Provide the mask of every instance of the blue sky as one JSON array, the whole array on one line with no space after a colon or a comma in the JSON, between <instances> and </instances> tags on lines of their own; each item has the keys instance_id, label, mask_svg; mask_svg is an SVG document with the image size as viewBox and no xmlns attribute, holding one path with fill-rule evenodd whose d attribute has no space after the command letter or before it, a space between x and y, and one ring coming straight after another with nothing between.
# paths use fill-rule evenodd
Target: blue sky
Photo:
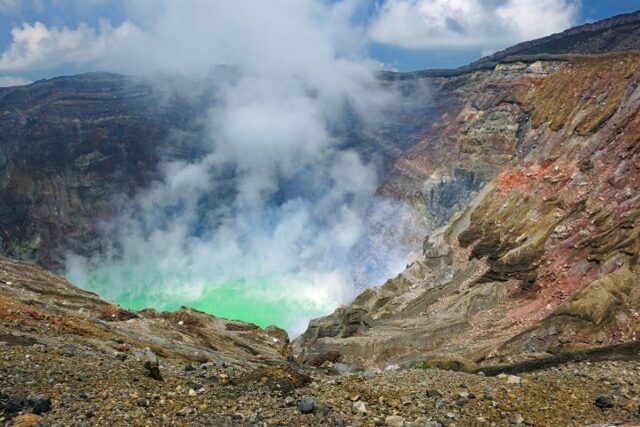
<instances>
[{"instance_id":1,"label":"blue sky","mask_svg":"<svg viewBox=\"0 0 640 427\"><path fill-rule=\"evenodd\" d=\"M640 0L354 0L331 0L327 8L349 3L350 24L363 54L387 66L404 71L425 68L444 68L461 66L482 56L518 42L560 31L572 26L640 9ZM0 0L0 48L4 53L0 59L0 83L28 81L60 75L99 70L135 73L132 49L126 44L134 38L138 46L144 38L147 44L162 43L154 38L163 31L154 22L154 17L162 15L162 9L188 8L200 0ZM206 10L217 14L216 1L210 1ZM277 2L286 4L286 0L272 2L277 9ZM317 0L299 0L303 3L312 3ZM218 9L224 9L224 3L218 2Z\"/></svg>"},{"instance_id":2,"label":"blue sky","mask_svg":"<svg viewBox=\"0 0 640 427\"><path fill-rule=\"evenodd\" d=\"M455 48L408 49L393 45L374 43L370 47L371 55L386 63L395 64L399 70L411 70L427 68L453 68L472 62L487 53L475 46ZM575 3L578 7L574 22L569 27L608 18L615 15L637 11L640 7L640 0L583 0ZM502 49L511 45L511 42L490 48L489 51ZM531 0L532 4L538 0Z\"/></svg>"}]
</instances>

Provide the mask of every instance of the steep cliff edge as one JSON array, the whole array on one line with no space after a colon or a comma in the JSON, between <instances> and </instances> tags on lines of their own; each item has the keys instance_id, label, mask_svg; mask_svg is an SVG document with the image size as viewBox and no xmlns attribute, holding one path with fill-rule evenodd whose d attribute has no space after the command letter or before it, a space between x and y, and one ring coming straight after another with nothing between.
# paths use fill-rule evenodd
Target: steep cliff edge
<instances>
[{"instance_id":1,"label":"steep cliff edge","mask_svg":"<svg viewBox=\"0 0 640 427\"><path fill-rule=\"evenodd\" d=\"M529 105L510 101L524 80L518 78L525 75L543 77L564 63L579 61L593 55L607 55L640 49L640 12L634 12L583 25L546 37L521 43L456 69L433 70L429 69L406 73L382 72L381 78L405 91L418 91L421 87L429 91L430 115L423 115L423 130L418 142L408 147L393 163L378 192L382 196L409 201L414 207L411 218L406 222L419 225L415 227L393 228L393 221L388 221L386 233L401 233L405 241L413 242L416 238L415 233L422 229L431 230L446 224L453 214L462 210L481 187L493 179L506 163L521 153L521 144L529 124Z\"/></svg>"},{"instance_id":2,"label":"steep cliff edge","mask_svg":"<svg viewBox=\"0 0 640 427\"><path fill-rule=\"evenodd\" d=\"M111 218L117 208L114 199L133 195L138 189L146 187L159 176L158 165L162 158L189 159L197 155L198 145L188 139L170 137L192 127L191 118L198 105L181 98L171 98L155 89L148 81L106 73L92 73L78 76L64 77L41 81L25 86L6 88L0 93L0 253L10 257L35 261L48 268L61 269L66 251L89 254L99 249L98 226L101 221Z\"/></svg>"},{"instance_id":3,"label":"steep cliff edge","mask_svg":"<svg viewBox=\"0 0 640 427\"><path fill-rule=\"evenodd\" d=\"M330 353L340 354L344 361L366 366L415 361L444 353L484 364L538 357L545 352L637 340L639 329L637 285L640 273L638 259L640 239L640 127L639 56L633 53L578 58L560 63L539 62L501 67L485 77L485 85L509 87L498 97L487 96L490 107L478 113L473 96L444 130L459 135L445 144L459 164L479 168L488 163L499 172L477 194L466 208L445 227L432 234L425 243L424 256L396 278L362 293L353 303L324 318L314 320L296 344L301 359L308 360ZM503 159L503 163L471 162L467 153L484 149L472 139L459 136L473 134L469 127L490 127L494 110L517 111L519 119L511 129L508 119L498 122L499 132L512 131L506 147L514 153L513 160ZM419 171L417 182L445 163L440 155L432 156L424 142L422 156L408 159L428 172ZM505 68L521 68L509 80L491 78Z\"/></svg>"}]
</instances>

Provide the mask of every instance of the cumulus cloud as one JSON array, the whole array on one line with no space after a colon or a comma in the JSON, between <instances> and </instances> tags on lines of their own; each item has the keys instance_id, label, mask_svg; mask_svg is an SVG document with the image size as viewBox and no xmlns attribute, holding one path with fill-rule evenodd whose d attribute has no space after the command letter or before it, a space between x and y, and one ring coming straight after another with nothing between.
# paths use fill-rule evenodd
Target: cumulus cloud
<instances>
[{"instance_id":1,"label":"cumulus cloud","mask_svg":"<svg viewBox=\"0 0 640 427\"><path fill-rule=\"evenodd\" d=\"M207 72L214 65L232 63L246 65L278 60L281 68L289 67L292 61L304 61L310 53L303 47L315 46L320 54L359 55L366 40L364 29L351 26L351 18L361 4L361 0L344 0L334 3L329 7L321 1L288 2L279 0L269 4L257 1L240 0L234 5L198 0L183 2L172 0L130 0L121 5L129 19L115 26L107 20L101 20L97 28L81 23L74 28L63 26L48 26L41 22L24 23L11 29L12 41L0 57L0 71L51 69L66 63L86 68L101 68L116 71L140 74L159 71L169 73ZM293 48L298 56L283 51L276 57L265 58L265 54L269 49L252 49L261 45L266 48L267 43L270 47ZM314 20L314 25L307 30L297 24L306 20ZM109 4L109 0L90 0L89 5ZM257 59L244 56L245 50L251 48ZM296 40L289 38L293 34L304 34L303 38ZM272 13L281 8L291 9L288 13ZM255 31L258 27L265 31L261 38ZM7 2L7 9L14 0L0 0ZM235 45L236 51L227 47Z\"/></svg>"},{"instance_id":2,"label":"cumulus cloud","mask_svg":"<svg viewBox=\"0 0 640 427\"><path fill-rule=\"evenodd\" d=\"M128 55L115 55L113 49L102 49L116 69L155 73L175 73L194 78L204 77L221 65L232 72L214 81L212 107L204 113L206 154L191 162L167 160L162 167L164 178L122 205L120 216L104 226L105 253L87 258L69 254L68 277L111 298L165 307L167 300L196 305L239 286L241 291L223 307L243 299L274 307L281 312L281 325L299 333L310 316L322 314L349 300L357 290L348 256L363 236L363 217L372 204L379 177L375 166L349 147L349 140L337 130L357 124L362 127L381 115L394 96L380 86L374 75L378 65L364 57L366 42L364 29L353 26L351 18L360 3L349 0L330 4L315 0L217 1L140 1L130 5L133 14L146 17L135 30L125 31L133 37L112 36L119 28L88 32L90 44L102 39L118 39Z\"/></svg>"},{"instance_id":3,"label":"cumulus cloud","mask_svg":"<svg viewBox=\"0 0 640 427\"><path fill-rule=\"evenodd\" d=\"M81 24L75 29L64 27L48 27L41 22L25 23L12 29L12 44L0 55L0 70L7 71L13 71L50 69L65 64L107 66L112 59L122 60L127 58L126 48L143 35L136 26L129 22L125 22L115 28L107 21L102 21L97 29Z\"/></svg>"},{"instance_id":4,"label":"cumulus cloud","mask_svg":"<svg viewBox=\"0 0 640 427\"><path fill-rule=\"evenodd\" d=\"M511 44L544 36L567 29L576 23L579 10L579 3L573 0L386 0L373 18L369 30L370 38L378 43L413 49L446 48L469 48L492 49L505 47Z\"/></svg>"}]
</instances>

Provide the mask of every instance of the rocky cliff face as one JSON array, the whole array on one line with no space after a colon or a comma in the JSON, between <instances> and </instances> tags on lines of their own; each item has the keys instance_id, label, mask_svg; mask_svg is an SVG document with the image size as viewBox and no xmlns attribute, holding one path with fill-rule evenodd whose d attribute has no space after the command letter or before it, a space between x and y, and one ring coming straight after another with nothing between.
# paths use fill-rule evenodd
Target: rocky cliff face
<instances>
[{"instance_id":1,"label":"rocky cliff face","mask_svg":"<svg viewBox=\"0 0 640 427\"><path fill-rule=\"evenodd\" d=\"M82 253L98 250L97 225L114 214L114 197L131 195L138 189L147 186L157 175L157 166L160 159L169 155L174 158L191 158L197 153L197 144L170 136L189 127L195 105L178 98L168 99L146 82L117 75L99 73L41 81L23 87L5 88L0 95L0 252L11 257L34 260L50 268L60 269L66 250Z\"/></svg>"},{"instance_id":2,"label":"rocky cliff face","mask_svg":"<svg viewBox=\"0 0 640 427\"><path fill-rule=\"evenodd\" d=\"M409 212L398 212L403 218L402 227L389 220L379 225L380 235L400 233L404 242L414 245L420 232L433 230L445 224L453 214L462 210L481 187L493 179L505 164L520 153L522 141L529 125L528 106L511 100L514 90L518 90L523 75L544 77L564 63L578 61L585 55L640 50L640 11L569 29L561 33L519 44L457 69L447 70L424 70L407 73L385 73L380 76L391 85L410 91L422 87L430 93L428 114L422 113L423 121L422 132L417 143L410 146L395 159L378 193L383 196L408 201L414 208Z\"/></svg>"},{"instance_id":3,"label":"rocky cliff face","mask_svg":"<svg viewBox=\"0 0 640 427\"><path fill-rule=\"evenodd\" d=\"M518 79L527 76L534 78L546 76L562 63L531 60L501 64L490 70L480 70L447 77L415 75L415 80L432 89L433 109L439 113L425 120L425 128L418 143L407 150L394 162L385 181L378 191L381 196L410 200L421 219L430 228L436 228L446 223L452 214L462 209L469 201L474 193L493 178L504 165L516 155L527 118L526 106L510 101L512 90L520 84Z\"/></svg>"},{"instance_id":4,"label":"rocky cliff face","mask_svg":"<svg viewBox=\"0 0 640 427\"><path fill-rule=\"evenodd\" d=\"M455 170L472 171L458 176L476 176L482 187L468 205L443 228L431 234L424 245L424 256L397 277L360 295L352 304L313 322L296 344L303 360L331 352L339 352L346 361L362 365L382 365L394 362L409 362L441 353L458 355L478 363L495 363L578 346L590 346L636 340L638 332L636 284L638 280L639 183L639 56L632 53L583 58L560 62L540 61L499 66L492 72L474 71L459 79L476 79L491 90L477 90L454 117L443 116L434 139L427 138L403 156L384 190L397 193L423 182L422 200L432 201L433 189L456 181Z\"/></svg>"}]
</instances>

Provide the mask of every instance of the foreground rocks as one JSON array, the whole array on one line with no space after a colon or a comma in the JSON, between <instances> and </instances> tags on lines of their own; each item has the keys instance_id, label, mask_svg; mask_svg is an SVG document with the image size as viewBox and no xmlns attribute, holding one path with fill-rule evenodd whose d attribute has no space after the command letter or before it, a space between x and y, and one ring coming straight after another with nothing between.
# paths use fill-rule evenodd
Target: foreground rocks
<instances>
[{"instance_id":1,"label":"foreground rocks","mask_svg":"<svg viewBox=\"0 0 640 427\"><path fill-rule=\"evenodd\" d=\"M189 425L197 426L230 425L429 426L582 426L611 423L630 426L640 424L640 364L633 362L576 363L518 376L519 382L506 375L493 377L433 369L415 369L337 376L327 375L323 369L305 369L290 367L231 368L213 360L195 365L193 370L185 370L184 362L171 358L161 359L163 383L148 377L135 360L120 361L107 352L77 348L72 352L54 348L41 349L33 345L4 345L0 360L1 390L9 399L32 395L49 396L52 408L37 415L30 405L8 412L3 399L0 411L0 425L26 425L27 420L37 420L44 425ZM307 377L309 381L292 381L293 376Z\"/></svg>"}]
</instances>

